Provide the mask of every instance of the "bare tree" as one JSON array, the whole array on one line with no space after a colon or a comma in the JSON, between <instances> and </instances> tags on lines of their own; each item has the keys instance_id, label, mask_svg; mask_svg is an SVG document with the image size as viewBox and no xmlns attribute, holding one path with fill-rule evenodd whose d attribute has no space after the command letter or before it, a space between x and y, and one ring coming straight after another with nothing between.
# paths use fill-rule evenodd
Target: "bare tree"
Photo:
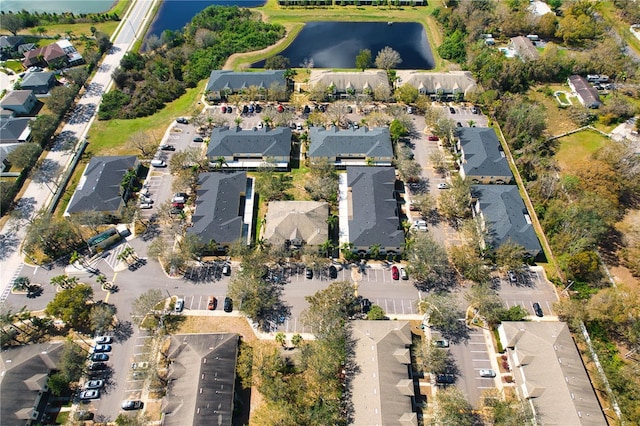
<instances>
[{"instance_id":1,"label":"bare tree","mask_svg":"<svg viewBox=\"0 0 640 426\"><path fill-rule=\"evenodd\" d=\"M402 62L402 60L399 53L390 47L386 46L380 51L378 53L375 60L375 64L377 68L388 70L393 68Z\"/></svg>"},{"instance_id":2,"label":"bare tree","mask_svg":"<svg viewBox=\"0 0 640 426\"><path fill-rule=\"evenodd\" d=\"M59 163L53 160L44 158L40 163L38 163L31 176L34 182L47 187L54 194L58 189L57 181L61 171L61 167Z\"/></svg>"},{"instance_id":3,"label":"bare tree","mask_svg":"<svg viewBox=\"0 0 640 426\"><path fill-rule=\"evenodd\" d=\"M132 148L136 149L140 151L143 158L151 158L156 150L157 146L156 142L149 137L146 133L142 132L135 132L130 138L127 142L127 145Z\"/></svg>"},{"instance_id":4,"label":"bare tree","mask_svg":"<svg viewBox=\"0 0 640 426\"><path fill-rule=\"evenodd\" d=\"M386 102L392 99L392 95L391 91L388 85L384 84L381 84L374 88L373 93L373 98L377 101Z\"/></svg>"},{"instance_id":5,"label":"bare tree","mask_svg":"<svg viewBox=\"0 0 640 426\"><path fill-rule=\"evenodd\" d=\"M348 105L346 101L338 101L329 105L326 112L327 116L331 121L335 125L339 126L346 123L346 116L348 112Z\"/></svg>"}]
</instances>

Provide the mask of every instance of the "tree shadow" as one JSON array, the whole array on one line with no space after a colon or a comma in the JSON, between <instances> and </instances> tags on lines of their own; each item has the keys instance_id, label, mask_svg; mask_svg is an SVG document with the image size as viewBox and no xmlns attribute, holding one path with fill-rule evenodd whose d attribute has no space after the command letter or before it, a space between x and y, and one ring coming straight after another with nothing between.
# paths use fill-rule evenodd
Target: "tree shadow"
<instances>
[{"instance_id":1,"label":"tree shadow","mask_svg":"<svg viewBox=\"0 0 640 426\"><path fill-rule=\"evenodd\" d=\"M117 324L114 329L113 334L113 339L118 342L122 342L128 340L132 336L133 332L133 324L129 321L122 321Z\"/></svg>"}]
</instances>

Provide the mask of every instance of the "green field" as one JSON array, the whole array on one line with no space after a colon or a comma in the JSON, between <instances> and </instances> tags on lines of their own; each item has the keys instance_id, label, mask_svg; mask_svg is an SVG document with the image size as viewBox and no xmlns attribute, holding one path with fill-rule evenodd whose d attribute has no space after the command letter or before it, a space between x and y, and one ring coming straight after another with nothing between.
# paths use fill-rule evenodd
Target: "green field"
<instances>
[{"instance_id":1,"label":"green field","mask_svg":"<svg viewBox=\"0 0 640 426\"><path fill-rule=\"evenodd\" d=\"M596 131L586 130L558 139L559 147L555 155L555 158L562 169L562 173L569 173L575 169L576 165L589 157L600 148L609 143L609 139Z\"/></svg>"}]
</instances>

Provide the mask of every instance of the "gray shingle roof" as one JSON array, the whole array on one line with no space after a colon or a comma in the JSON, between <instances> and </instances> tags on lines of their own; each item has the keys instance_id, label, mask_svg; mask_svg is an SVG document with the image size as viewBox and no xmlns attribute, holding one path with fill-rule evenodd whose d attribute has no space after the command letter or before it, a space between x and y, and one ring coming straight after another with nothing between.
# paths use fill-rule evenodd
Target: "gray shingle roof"
<instances>
[{"instance_id":1,"label":"gray shingle roof","mask_svg":"<svg viewBox=\"0 0 640 426\"><path fill-rule=\"evenodd\" d=\"M199 177L196 204L196 209L192 217L193 226L187 229L187 233L198 235L203 242L214 241L219 244L231 243L241 238L243 225L242 198L247 189L247 177L246 172L237 172L231 173L221 172L201 173Z\"/></svg>"},{"instance_id":2,"label":"gray shingle roof","mask_svg":"<svg viewBox=\"0 0 640 426\"><path fill-rule=\"evenodd\" d=\"M309 80L309 85L312 86L319 84L329 87L334 86L337 92L343 92L350 89L359 92L365 90L373 90L380 86L389 88L389 82L387 74L384 70L371 70L352 72L337 72L330 70L312 70Z\"/></svg>"},{"instance_id":3,"label":"gray shingle roof","mask_svg":"<svg viewBox=\"0 0 640 426\"><path fill-rule=\"evenodd\" d=\"M529 38L522 36L519 36L511 38L511 42L513 46L520 58L524 61L530 60L534 60L538 59L540 55L538 51Z\"/></svg>"},{"instance_id":4,"label":"gray shingle roof","mask_svg":"<svg viewBox=\"0 0 640 426\"><path fill-rule=\"evenodd\" d=\"M495 132L492 128L464 127L457 129L457 134L464 153L464 162L462 166L464 170L465 176L472 178L475 176L508 176L513 177L506 158L503 153Z\"/></svg>"},{"instance_id":5,"label":"gray shingle roof","mask_svg":"<svg viewBox=\"0 0 640 426\"><path fill-rule=\"evenodd\" d=\"M10 49L8 48L14 49L19 45L23 43L24 43L24 38L21 36L0 36L0 48L3 49Z\"/></svg>"},{"instance_id":6,"label":"gray shingle roof","mask_svg":"<svg viewBox=\"0 0 640 426\"><path fill-rule=\"evenodd\" d=\"M21 85L25 89L29 88L30 89L44 86L48 86L55 81L54 72L28 72L23 79ZM54 80L52 83L52 79Z\"/></svg>"},{"instance_id":7,"label":"gray shingle roof","mask_svg":"<svg viewBox=\"0 0 640 426\"><path fill-rule=\"evenodd\" d=\"M526 322L503 322L499 330L503 346L508 347L508 353L511 358L514 378L517 385L516 389L527 392L534 407L539 424L552 425L605 426L607 422L584 367L582 360L566 323L554 321ZM515 355L518 359L519 365L514 360Z\"/></svg>"},{"instance_id":8,"label":"gray shingle roof","mask_svg":"<svg viewBox=\"0 0 640 426\"><path fill-rule=\"evenodd\" d=\"M343 155L374 157L393 157L393 149L388 128L372 128L362 127L358 129L352 129L342 130L333 126L327 129L323 127L314 127L310 128L309 135L310 136L309 157L316 158L334 158Z\"/></svg>"},{"instance_id":9,"label":"gray shingle roof","mask_svg":"<svg viewBox=\"0 0 640 426\"><path fill-rule=\"evenodd\" d=\"M88 164L67 208L69 214L89 211L106 212L116 214L124 202L122 198L120 185L125 174L136 166L137 156L105 156L103 157L93 157Z\"/></svg>"},{"instance_id":10,"label":"gray shingle roof","mask_svg":"<svg viewBox=\"0 0 640 426\"><path fill-rule=\"evenodd\" d=\"M492 247L496 248L509 240L524 247L524 248L533 258L542 251L539 241L531 223L525 217L528 213L516 185L471 185L472 196L478 200L487 228L487 241Z\"/></svg>"},{"instance_id":11,"label":"gray shingle roof","mask_svg":"<svg viewBox=\"0 0 640 426\"><path fill-rule=\"evenodd\" d=\"M591 108L598 107L602 104L598 92L583 76L573 75L568 78L568 83L573 89L585 107Z\"/></svg>"},{"instance_id":12,"label":"gray shingle roof","mask_svg":"<svg viewBox=\"0 0 640 426\"><path fill-rule=\"evenodd\" d=\"M14 143L27 140L29 133L30 135L29 124L32 120L28 117L22 118L4 117L0 117L0 143Z\"/></svg>"},{"instance_id":13,"label":"gray shingle roof","mask_svg":"<svg viewBox=\"0 0 640 426\"><path fill-rule=\"evenodd\" d=\"M207 153L208 159L215 160L218 156L231 157L236 156L281 157L283 156L290 157L291 151L291 130L286 127L278 127L274 129L269 129L243 130L237 127L232 128L226 127L213 129L210 140Z\"/></svg>"},{"instance_id":14,"label":"gray shingle roof","mask_svg":"<svg viewBox=\"0 0 640 426\"><path fill-rule=\"evenodd\" d=\"M440 91L445 94L450 94L456 92L466 95L470 92L476 89L477 85L471 73L467 71L453 71L444 73L430 72L420 72L419 71L398 71L398 76L401 77L402 83L411 85L420 91L432 94L436 93Z\"/></svg>"},{"instance_id":15,"label":"gray shingle roof","mask_svg":"<svg viewBox=\"0 0 640 426\"><path fill-rule=\"evenodd\" d=\"M411 398L414 394L413 383L410 376L408 366L410 362L409 347L411 343L411 324L406 321L366 321L358 320L352 322L352 330L355 343L355 361L360 371L354 376L352 397L354 413L353 425L360 426L383 425L417 425L417 414L413 411Z\"/></svg>"},{"instance_id":16,"label":"gray shingle roof","mask_svg":"<svg viewBox=\"0 0 640 426\"><path fill-rule=\"evenodd\" d=\"M238 347L238 335L234 333L217 333L215 334L172 335L169 351L169 357L172 361L169 370L170 384L162 405L162 411L165 415L163 424L169 426L178 426L191 425L195 426L232 425L236 362Z\"/></svg>"},{"instance_id":17,"label":"gray shingle roof","mask_svg":"<svg viewBox=\"0 0 640 426\"><path fill-rule=\"evenodd\" d=\"M286 81L284 77L284 70L269 70L258 72L239 72L227 70L214 70L211 73L205 90L219 92L228 89L235 91L252 86L267 89L274 83L284 86L286 85Z\"/></svg>"},{"instance_id":18,"label":"gray shingle roof","mask_svg":"<svg viewBox=\"0 0 640 426\"><path fill-rule=\"evenodd\" d=\"M0 107L22 105L32 96L32 90L15 90L8 93L0 102Z\"/></svg>"},{"instance_id":19,"label":"gray shingle roof","mask_svg":"<svg viewBox=\"0 0 640 426\"><path fill-rule=\"evenodd\" d=\"M3 425L24 425L26 420L31 418L30 416L38 397L38 393L42 385L46 384L47 376L59 364L63 343L47 343L23 346L19 348L6 350L1 352L3 367L7 370L2 378L2 392L0 392L0 417ZM41 413L44 413L47 398L40 398L37 407ZM37 417L36 422L43 417Z\"/></svg>"},{"instance_id":20,"label":"gray shingle roof","mask_svg":"<svg viewBox=\"0 0 640 426\"><path fill-rule=\"evenodd\" d=\"M275 245L280 245L284 244L285 240L291 240L296 236L300 238L308 245L320 245L328 239L328 227L327 220L329 212L329 206L327 202L305 201L272 201L268 205L264 238L268 240Z\"/></svg>"},{"instance_id":21,"label":"gray shingle roof","mask_svg":"<svg viewBox=\"0 0 640 426\"><path fill-rule=\"evenodd\" d=\"M394 197L395 179L395 171L393 167L347 167L347 184L350 193L351 201L348 227L350 241L357 247L369 247L378 243L383 247L402 247L404 243L404 234L398 215L397 201Z\"/></svg>"}]
</instances>

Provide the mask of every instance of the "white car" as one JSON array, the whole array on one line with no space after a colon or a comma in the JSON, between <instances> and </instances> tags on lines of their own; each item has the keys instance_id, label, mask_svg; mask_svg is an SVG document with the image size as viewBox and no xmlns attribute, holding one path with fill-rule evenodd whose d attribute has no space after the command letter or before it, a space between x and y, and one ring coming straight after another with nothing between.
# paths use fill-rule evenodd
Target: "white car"
<instances>
[{"instance_id":1,"label":"white car","mask_svg":"<svg viewBox=\"0 0 640 426\"><path fill-rule=\"evenodd\" d=\"M437 189L448 189L449 187L450 186L446 183L440 183L437 185Z\"/></svg>"},{"instance_id":2,"label":"white car","mask_svg":"<svg viewBox=\"0 0 640 426\"><path fill-rule=\"evenodd\" d=\"M95 343L98 344L107 344L112 343L112 338L109 336L100 336L95 338Z\"/></svg>"},{"instance_id":3,"label":"white car","mask_svg":"<svg viewBox=\"0 0 640 426\"><path fill-rule=\"evenodd\" d=\"M483 369L479 370L480 377L490 378L494 378L496 375L495 371L491 369Z\"/></svg>"},{"instance_id":4,"label":"white car","mask_svg":"<svg viewBox=\"0 0 640 426\"><path fill-rule=\"evenodd\" d=\"M86 382L84 386L84 389L99 389L104 385L104 381L102 380L91 380L87 382Z\"/></svg>"},{"instance_id":5,"label":"white car","mask_svg":"<svg viewBox=\"0 0 640 426\"><path fill-rule=\"evenodd\" d=\"M155 159L151 161L151 166L158 168L162 168L167 166L167 165L163 160Z\"/></svg>"},{"instance_id":6,"label":"white car","mask_svg":"<svg viewBox=\"0 0 640 426\"><path fill-rule=\"evenodd\" d=\"M259 122L257 125L257 128L260 129L264 128L264 124L263 122Z\"/></svg>"},{"instance_id":7,"label":"white car","mask_svg":"<svg viewBox=\"0 0 640 426\"><path fill-rule=\"evenodd\" d=\"M86 390L81 392L79 396L80 399L83 400L97 399L100 395L99 390L95 389L90 389L92 390Z\"/></svg>"},{"instance_id":8,"label":"white car","mask_svg":"<svg viewBox=\"0 0 640 426\"><path fill-rule=\"evenodd\" d=\"M151 203L143 202L139 205L140 210L141 209L150 209L154 206Z\"/></svg>"}]
</instances>

